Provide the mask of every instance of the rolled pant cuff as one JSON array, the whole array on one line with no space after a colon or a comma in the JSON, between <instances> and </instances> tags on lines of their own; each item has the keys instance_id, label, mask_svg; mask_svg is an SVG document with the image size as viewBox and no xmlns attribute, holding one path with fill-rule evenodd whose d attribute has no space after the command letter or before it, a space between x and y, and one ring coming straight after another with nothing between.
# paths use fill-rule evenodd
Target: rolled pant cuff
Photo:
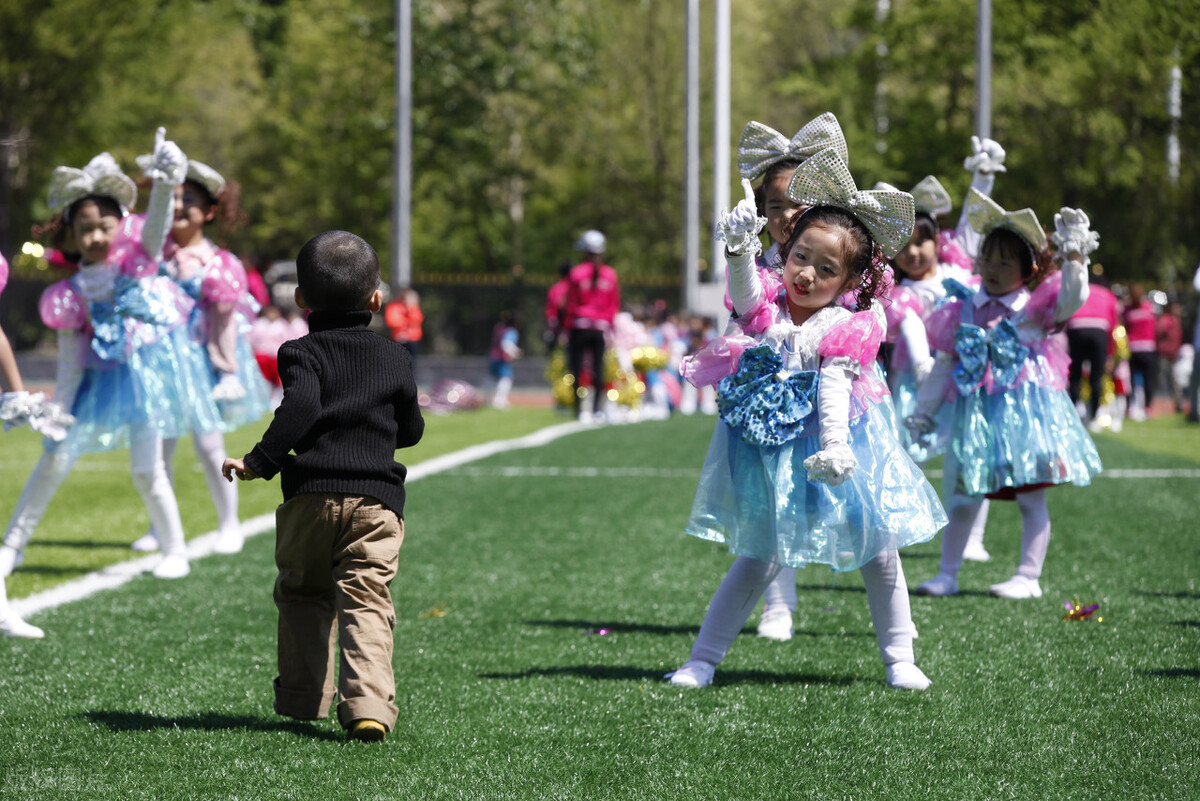
<instances>
[{"instance_id":1,"label":"rolled pant cuff","mask_svg":"<svg viewBox=\"0 0 1200 801\"><path fill-rule=\"evenodd\" d=\"M274 706L276 713L299 720L315 720L327 718L334 698L334 694L319 695L281 688L276 677L274 684L274 691L275 695Z\"/></svg>"},{"instance_id":2,"label":"rolled pant cuff","mask_svg":"<svg viewBox=\"0 0 1200 801\"><path fill-rule=\"evenodd\" d=\"M393 729L398 717L398 708L393 704L381 699L371 698L356 698L346 700L339 703L337 708L338 720L343 728L348 729L354 721L365 719L375 720L383 724L389 732Z\"/></svg>"}]
</instances>

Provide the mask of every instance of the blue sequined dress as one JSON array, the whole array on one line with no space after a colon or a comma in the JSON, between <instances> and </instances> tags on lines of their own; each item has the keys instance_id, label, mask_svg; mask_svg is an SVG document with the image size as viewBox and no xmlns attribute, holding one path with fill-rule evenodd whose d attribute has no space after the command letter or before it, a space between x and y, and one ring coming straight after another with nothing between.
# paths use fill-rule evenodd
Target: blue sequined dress
<instances>
[{"instance_id":1,"label":"blue sequined dress","mask_svg":"<svg viewBox=\"0 0 1200 801\"><path fill-rule=\"evenodd\" d=\"M931 539L948 522L937 494L900 443L891 400L875 357L884 326L872 312L856 314L834 306L823 308L801 326L792 325L775 303L774 324L757 337L758 344L743 351L737 370L718 384L720 416L703 469L686 532L694 536L727 544L732 553L797 568L820 562L838 571L857 569L880 553ZM822 368L841 368L853 374L848 444L859 463L850 478L837 487L808 480L803 461L820 450L819 402Z\"/></svg>"}]
</instances>

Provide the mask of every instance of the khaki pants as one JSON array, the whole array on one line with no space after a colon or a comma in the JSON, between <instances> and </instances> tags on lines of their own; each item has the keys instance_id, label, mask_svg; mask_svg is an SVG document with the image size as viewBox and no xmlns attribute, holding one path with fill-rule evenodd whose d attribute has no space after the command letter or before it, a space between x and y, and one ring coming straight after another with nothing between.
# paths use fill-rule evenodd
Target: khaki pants
<instances>
[{"instance_id":1,"label":"khaki pants","mask_svg":"<svg viewBox=\"0 0 1200 801\"><path fill-rule=\"evenodd\" d=\"M392 663L395 614L388 588L397 571L398 553L404 534L403 521L373 498L330 494L304 494L292 498L277 508L276 563L279 571L273 595L278 609L278 676L275 680L275 712L304 721L327 717L334 697L334 654L340 651L337 689L339 722L347 729L355 719L375 719L391 730L398 717Z\"/></svg>"}]
</instances>

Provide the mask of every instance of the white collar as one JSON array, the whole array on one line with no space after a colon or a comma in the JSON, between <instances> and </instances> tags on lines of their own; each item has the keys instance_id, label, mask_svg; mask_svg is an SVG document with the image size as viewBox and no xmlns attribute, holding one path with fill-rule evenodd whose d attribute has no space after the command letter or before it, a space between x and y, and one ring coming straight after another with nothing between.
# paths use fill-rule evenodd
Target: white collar
<instances>
[{"instance_id":1,"label":"white collar","mask_svg":"<svg viewBox=\"0 0 1200 801\"><path fill-rule=\"evenodd\" d=\"M977 309L983 307L987 302L994 301L999 302L1013 312L1020 312L1026 305L1030 296L1029 292L1024 286L1002 296L989 295L984 289L978 290L972 297L973 306Z\"/></svg>"}]
</instances>

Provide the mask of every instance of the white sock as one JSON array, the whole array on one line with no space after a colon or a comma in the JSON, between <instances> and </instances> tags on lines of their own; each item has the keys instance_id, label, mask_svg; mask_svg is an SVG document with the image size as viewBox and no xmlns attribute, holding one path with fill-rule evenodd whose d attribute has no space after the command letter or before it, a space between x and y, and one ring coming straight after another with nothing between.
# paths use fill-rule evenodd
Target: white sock
<instances>
[{"instance_id":1,"label":"white sock","mask_svg":"<svg viewBox=\"0 0 1200 801\"><path fill-rule=\"evenodd\" d=\"M227 482L221 474L221 466L226 456L226 451L222 432L218 430L193 436L194 447L207 483L217 514L219 531L227 531L237 528L239 524L237 482Z\"/></svg>"},{"instance_id":2,"label":"white sock","mask_svg":"<svg viewBox=\"0 0 1200 801\"><path fill-rule=\"evenodd\" d=\"M733 641L740 632L767 586L780 570L780 565L744 557L737 557L712 599L691 653L691 659L703 661L716 666L722 661Z\"/></svg>"},{"instance_id":3,"label":"white sock","mask_svg":"<svg viewBox=\"0 0 1200 801\"><path fill-rule=\"evenodd\" d=\"M985 497L980 504L971 525L972 525L968 540L967 547L983 548L982 544L984 536L990 503L990 501Z\"/></svg>"},{"instance_id":4,"label":"white sock","mask_svg":"<svg viewBox=\"0 0 1200 801\"><path fill-rule=\"evenodd\" d=\"M942 532L943 536L940 572L955 577L960 570L966 545L971 533L982 499L956 494L951 497L947 505L949 522Z\"/></svg>"},{"instance_id":5,"label":"white sock","mask_svg":"<svg viewBox=\"0 0 1200 801\"><path fill-rule=\"evenodd\" d=\"M1018 493L1016 497L1022 518L1022 530L1021 553L1018 574L1036 580L1041 574L1050 539L1051 527L1048 511L1045 487L1033 491Z\"/></svg>"},{"instance_id":6,"label":"white sock","mask_svg":"<svg viewBox=\"0 0 1200 801\"><path fill-rule=\"evenodd\" d=\"M895 551L886 551L862 566L860 570L866 591L870 611L883 664L888 665L899 662L915 663L913 641L917 636L917 631L912 620L909 597L899 554Z\"/></svg>"},{"instance_id":7,"label":"white sock","mask_svg":"<svg viewBox=\"0 0 1200 801\"><path fill-rule=\"evenodd\" d=\"M44 451L27 481L17 503L2 543L19 551L27 545L54 495L71 470L76 458L60 453Z\"/></svg>"},{"instance_id":8,"label":"white sock","mask_svg":"<svg viewBox=\"0 0 1200 801\"><path fill-rule=\"evenodd\" d=\"M764 591L764 599L766 609L786 608L790 613L794 613L797 606L796 579L796 568L782 567Z\"/></svg>"},{"instance_id":9,"label":"white sock","mask_svg":"<svg viewBox=\"0 0 1200 801\"><path fill-rule=\"evenodd\" d=\"M186 556L186 546L182 524L176 498L162 458L162 439L152 438L131 445L131 473L133 481L147 508L153 529L157 534L163 556Z\"/></svg>"}]
</instances>

